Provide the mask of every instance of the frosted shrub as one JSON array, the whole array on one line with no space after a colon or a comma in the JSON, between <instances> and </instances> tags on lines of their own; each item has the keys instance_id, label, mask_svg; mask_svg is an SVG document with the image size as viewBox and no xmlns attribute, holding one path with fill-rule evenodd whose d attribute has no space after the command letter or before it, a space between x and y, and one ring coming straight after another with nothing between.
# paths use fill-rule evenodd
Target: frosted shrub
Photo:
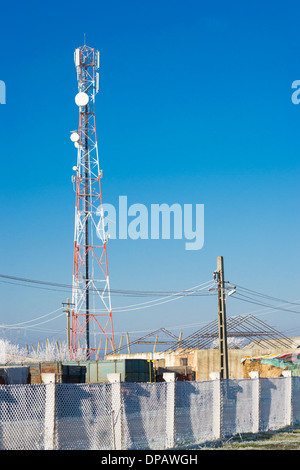
<instances>
[{"instance_id":1,"label":"frosted shrub","mask_svg":"<svg viewBox=\"0 0 300 470\"><path fill-rule=\"evenodd\" d=\"M46 345L39 346L34 349L27 350L26 348L21 348L19 345L13 344L7 339L0 339L0 364L4 364L36 362L45 362L68 361L70 360L69 351L66 343L51 342L47 341ZM84 351L78 351L76 359L78 361L85 360L85 356Z\"/></svg>"},{"instance_id":2,"label":"frosted shrub","mask_svg":"<svg viewBox=\"0 0 300 470\"><path fill-rule=\"evenodd\" d=\"M22 362L26 360L26 356L27 354L25 349L20 349L19 345L11 344L8 340L0 339L0 364L15 363Z\"/></svg>"}]
</instances>

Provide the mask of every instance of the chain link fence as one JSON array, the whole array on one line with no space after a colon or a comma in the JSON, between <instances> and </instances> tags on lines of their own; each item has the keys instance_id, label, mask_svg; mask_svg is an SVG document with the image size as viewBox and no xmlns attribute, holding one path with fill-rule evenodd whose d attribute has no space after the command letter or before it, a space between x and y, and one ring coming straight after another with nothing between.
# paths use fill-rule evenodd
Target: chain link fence
<instances>
[{"instance_id":1,"label":"chain link fence","mask_svg":"<svg viewBox=\"0 0 300 470\"><path fill-rule=\"evenodd\" d=\"M44 449L79 450L112 450L147 449L160 450L194 446L232 435L278 429L287 426L300 424L300 377L263 378L234 380L212 380L204 382L176 382L170 373L170 381L155 383L122 383L117 380L111 383L97 384L62 384L48 383L33 385L0 385L0 450L40 450Z\"/></svg>"}]
</instances>

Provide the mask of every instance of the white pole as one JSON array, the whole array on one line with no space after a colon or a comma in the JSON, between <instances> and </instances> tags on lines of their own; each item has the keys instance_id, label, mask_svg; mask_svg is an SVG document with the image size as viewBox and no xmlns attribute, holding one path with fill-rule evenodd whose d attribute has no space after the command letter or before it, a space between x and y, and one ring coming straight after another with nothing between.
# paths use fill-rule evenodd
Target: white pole
<instances>
[{"instance_id":1,"label":"white pole","mask_svg":"<svg viewBox=\"0 0 300 470\"><path fill-rule=\"evenodd\" d=\"M167 401L166 408L167 406L166 413L166 448L173 448L175 444L175 383L176 385L175 378L175 372L163 373L163 378L167 383Z\"/></svg>"},{"instance_id":2,"label":"white pole","mask_svg":"<svg viewBox=\"0 0 300 470\"><path fill-rule=\"evenodd\" d=\"M115 448L115 450L122 450L122 405L121 382L121 373L110 373L112 374L107 374L107 378L112 385L112 425L113 445Z\"/></svg>"},{"instance_id":3,"label":"white pole","mask_svg":"<svg viewBox=\"0 0 300 470\"><path fill-rule=\"evenodd\" d=\"M45 412L45 423L44 446L45 450L54 450L55 446L55 373L42 373L42 380L45 385L46 384Z\"/></svg>"},{"instance_id":4,"label":"white pole","mask_svg":"<svg viewBox=\"0 0 300 470\"><path fill-rule=\"evenodd\" d=\"M282 372L282 374L285 378L286 384L286 399L287 405L286 416L287 420L286 425L290 427L293 423L293 414L292 399L293 401L292 394L292 374L290 370L287 370Z\"/></svg>"},{"instance_id":5,"label":"white pole","mask_svg":"<svg viewBox=\"0 0 300 470\"><path fill-rule=\"evenodd\" d=\"M254 433L258 433L260 428L260 381L259 372L257 371L252 371L248 373L250 374L249 375L252 380L252 407L253 427L252 432Z\"/></svg>"},{"instance_id":6,"label":"white pole","mask_svg":"<svg viewBox=\"0 0 300 470\"><path fill-rule=\"evenodd\" d=\"M222 435L222 411L221 388L221 372L213 372L209 374L210 378L213 382L213 431L215 439L220 439Z\"/></svg>"}]
</instances>

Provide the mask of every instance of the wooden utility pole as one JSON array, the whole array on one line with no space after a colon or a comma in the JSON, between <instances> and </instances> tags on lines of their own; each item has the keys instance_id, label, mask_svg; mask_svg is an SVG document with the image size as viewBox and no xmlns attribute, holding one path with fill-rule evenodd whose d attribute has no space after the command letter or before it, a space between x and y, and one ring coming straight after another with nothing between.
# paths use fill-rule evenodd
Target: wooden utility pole
<instances>
[{"instance_id":1,"label":"wooden utility pole","mask_svg":"<svg viewBox=\"0 0 300 470\"><path fill-rule=\"evenodd\" d=\"M100 352L102 340L102 338L100 338L99 344L96 356L96 360L99 359L100 359Z\"/></svg>"},{"instance_id":2,"label":"wooden utility pole","mask_svg":"<svg viewBox=\"0 0 300 470\"><path fill-rule=\"evenodd\" d=\"M130 343L129 337L129 333L127 331L126 337L127 335L127 342L128 354L131 354Z\"/></svg>"},{"instance_id":3,"label":"wooden utility pole","mask_svg":"<svg viewBox=\"0 0 300 470\"><path fill-rule=\"evenodd\" d=\"M66 313L67 319L67 346L69 353L70 351L70 343L71 345L70 338L70 300L68 297L66 304L62 304L65 305L67 305L66 310L63 311Z\"/></svg>"},{"instance_id":4,"label":"wooden utility pole","mask_svg":"<svg viewBox=\"0 0 300 470\"><path fill-rule=\"evenodd\" d=\"M120 353L120 351L122 346L123 338L123 334L120 339L119 347L118 352L119 355Z\"/></svg>"},{"instance_id":5,"label":"wooden utility pole","mask_svg":"<svg viewBox=\"0 0 300 470\"><path fill-rule=\"evenodd\" d=\"M229 379L228 358L227 336L226 319L226 300L224 274L224 265L222 256L217 256L217 264L216 279L218 286L218 311L219 333L219 340L220 362L220 368L221 378L225 379Z\"/></svg>"}]
</instances>

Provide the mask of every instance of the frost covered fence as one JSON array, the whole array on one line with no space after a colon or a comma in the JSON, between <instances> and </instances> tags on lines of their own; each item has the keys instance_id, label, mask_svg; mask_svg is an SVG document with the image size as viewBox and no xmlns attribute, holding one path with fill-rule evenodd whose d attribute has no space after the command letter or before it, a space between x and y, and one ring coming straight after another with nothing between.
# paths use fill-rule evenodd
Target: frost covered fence
<instances>
[{"instance_id":1,"label":"frost covered fence","mask_svg":"<svg viewBox=\"0 0 300 470\"><path fill-rule=\"evenodd\" d=\"M217 374L212 380L200 382L176 382L174 373L164 375L165 382L153 383L134 383L120 382L120 374L111 374L108 378L110 383L94 384L55 384L53 376L44 377L44 383L33 385L0 385L0 449L15 450L53 449L70 450L74 449L87 450L97 449L104 450L149 449L158 450L194 446L237 434L274 430L287 426L300 424L300 379L284 371L284 376L277 378L261 378L255 372L250 379L231 380L221 380Z\"/></svg>"}]
</instances>

